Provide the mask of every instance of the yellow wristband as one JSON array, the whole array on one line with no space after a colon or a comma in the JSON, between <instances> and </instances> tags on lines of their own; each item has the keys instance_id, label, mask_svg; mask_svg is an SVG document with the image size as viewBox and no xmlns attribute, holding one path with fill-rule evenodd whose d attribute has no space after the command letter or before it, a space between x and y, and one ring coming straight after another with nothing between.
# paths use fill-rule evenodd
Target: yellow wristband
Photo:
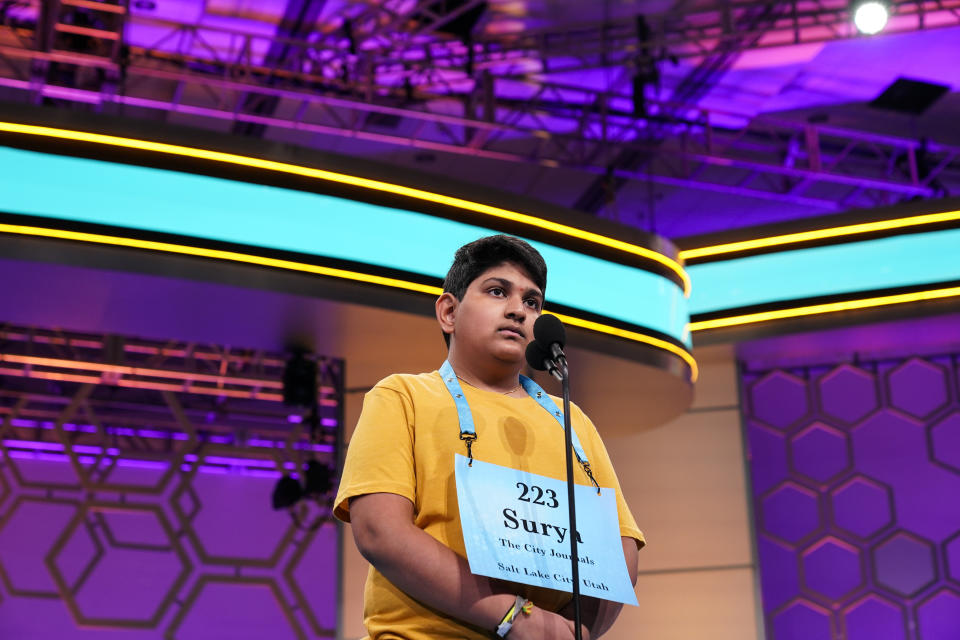
<instances>
[{"instance_id":1,"label":"yellow wristband","mask_svg":"<svg viewBox=\"0 0 960 640\"><path fill-rule=\"evenodd\" d=\"M517 595L513 604L503 617L497 627L496 631L497 637L504 638L509 632L518 616L522 613L525 615L530 615L534 604L521 596Z\"/></svg>"}]
</instances>

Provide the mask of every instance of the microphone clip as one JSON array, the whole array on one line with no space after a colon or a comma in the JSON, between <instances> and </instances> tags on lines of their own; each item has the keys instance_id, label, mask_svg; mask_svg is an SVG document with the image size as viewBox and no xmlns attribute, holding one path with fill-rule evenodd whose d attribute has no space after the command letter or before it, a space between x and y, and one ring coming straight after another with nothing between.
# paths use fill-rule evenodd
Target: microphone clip
<instances>
[{"instance_id":1,"label":"microphone clip","mask_svg":"<svg viewBox=\"0 0 960 640\"><path fill-rule=\"evenodd\" d=\"M562 381L564 377L568 376L568 370L567 361L561 345L557 343L550 344L550 357L545 359L548 370L557 380Z\"/></svg>"}]
</instances>

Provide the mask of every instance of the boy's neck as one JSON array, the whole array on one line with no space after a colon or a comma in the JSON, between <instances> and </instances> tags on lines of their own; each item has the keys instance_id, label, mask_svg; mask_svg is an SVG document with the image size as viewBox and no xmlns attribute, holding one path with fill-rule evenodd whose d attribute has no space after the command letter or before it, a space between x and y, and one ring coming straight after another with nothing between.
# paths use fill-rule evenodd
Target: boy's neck
<instances>
[{"instance_id":1,"label":"boy's neck","mask_svg":"<svg viewBox=\"0 0 960 640\"><path fill-rule=\"evenodd\" d=\"M519 385L519 376L522 367L520 363L514 364L495 361L488 363L479 363L459 357L455 349L451 348L447 358L459 379L470 385L482 389L507 394L516 393L520 390Z\"/></svg>"}]
</instances>

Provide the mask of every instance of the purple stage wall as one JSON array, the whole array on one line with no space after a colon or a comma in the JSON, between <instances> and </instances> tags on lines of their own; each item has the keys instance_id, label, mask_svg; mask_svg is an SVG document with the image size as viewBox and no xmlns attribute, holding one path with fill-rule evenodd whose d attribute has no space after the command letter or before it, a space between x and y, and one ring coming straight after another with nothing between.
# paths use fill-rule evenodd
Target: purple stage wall
<instances>
[{"instance_id":1,"label":"purple stage wall","mask_svg":"<svg viewBox=\"0 0 960 640\"><path fill-rule=\"evenodd\" d=\"M0 526L0 639L86 638L149 639L282 639L334 637L337 603L337 538L335 525L327 524L310 534L292 529L288 514L270 511L269 500L276 478L225 472L179 473L173 476L169 490L154 498L103 493L94 496L66 487L77 481L68 462L37 455L16 457L17 472L27 478L64 484L64 488L48 491L19 487L8 465L0 470L0 495L3 499ZM159 480L161 470L119 467L114 480L147 485Z\"/></svg>"},{"instance_id":2,"label":"purple stage wall","mask_svg":"<svg viewBox=\"0 0 960 640\"><path fill-rule=\"evenodd\" d=\"M338 609L339 535L326 507L304 502L305 527L296 527L288 511L273 511L270 497L281 473L295 469L308 456L329 465L337 450L328 441L334 437L343 394L329 382L334 371L342 373L342 361L320 358L319 432L316 441L308 439L293 408L283 405L279 391L284 359L260 352L129 338L123 340L1 325L0 330L0 616L0 640L78 639L279 640L335 637ZM61 360L24 360L46 348L64 354ZM114 363L105 370L95 356ZM256 384L259 392L242 390Z\"/></svg>"},{"instance_id":3,"label":"purple stage wall","mask_svg":"<svg viewBox=\"0 0 960 640\"><path fill-rule=\"evenodd\" d=\"M960 640L960 358L959 354L902 357L796 366L796 358L784 358L782 367L768 357L759 368L741 353L741 383L763 603L768 640ZM807 347L817 343L815 335L803 338Z\"/></svg>"}]
</instances>

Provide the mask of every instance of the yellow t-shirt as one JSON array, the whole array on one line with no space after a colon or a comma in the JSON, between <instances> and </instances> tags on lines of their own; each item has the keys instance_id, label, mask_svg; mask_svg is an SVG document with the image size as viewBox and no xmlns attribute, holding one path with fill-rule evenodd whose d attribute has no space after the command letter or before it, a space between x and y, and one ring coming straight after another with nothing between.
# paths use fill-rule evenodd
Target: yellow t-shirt
<instances>
[{"instance_id":1,"label":"yellow t-shirt","mask_svg":"<svg viewBox=\"0 0 960 640\"><path fill-rule=\"evenodd\" d=\"M414 504L415 525L464 558L466 554L461 528L454 475L454 454L466 455L466 446L459 438L459 423L455 404L437 371L417 375L395 374L379 382L365 397L362 412L348 449L334 512L335 516L349 523L349 498L371 493L391 493L406 497ZM472 447L475 459L562 480L566 478L563 430L556 419L530 397L516 398L463 385L463 391L472 413L478 438ZM412 599L371 566L364 591L364 621L371 639L437 640L443 638L484 639L491 633L482 633ZM635 538L642 547L644 538L623 498L620 487L606 451L594 426L576 405L571 405L572 425L579 438L599 486L615 488L621 536ZM545 610L558 611L570 600L570 593L518 584L517 591ZM575 463L575 483L592 485L581 467Z\"/></svg>"}]
</instances>

